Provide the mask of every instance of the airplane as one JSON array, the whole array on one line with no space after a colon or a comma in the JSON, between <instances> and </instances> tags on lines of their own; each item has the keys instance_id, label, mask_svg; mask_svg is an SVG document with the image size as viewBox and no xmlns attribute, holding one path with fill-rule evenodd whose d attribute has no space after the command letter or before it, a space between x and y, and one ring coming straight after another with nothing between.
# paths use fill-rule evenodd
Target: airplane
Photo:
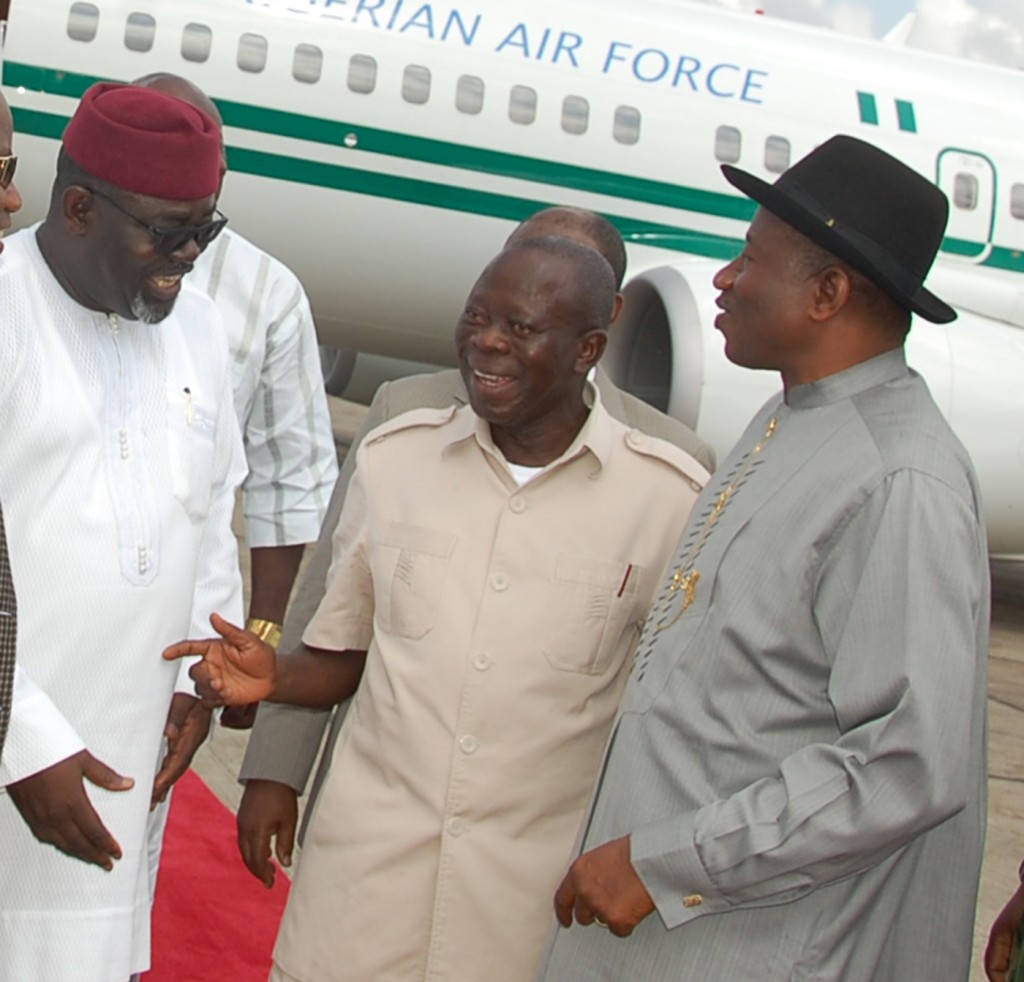
<instances>
[{"instance_id":1,"label":"airplane","mask_svg":"<svg viewBox=\"0 0 1024 982\"><path fill-rule=\"evenodd\" d=\"M296 269L310 294L333 389L342 388L353 351L451 365L453 325L471 283L517 222L547 204L570 204L597 210L612 219L628 242L630 267L624 314L613 330L605 363L615 381L692 426L723 456L758 405L778 389L777 375L740 370L726 360L716 331L712 273L739 251L754 205L726 185L718 166L732 162L771 181L821 141L840 131L875 142L936 182L951 199L950 227L928 286L961 311L954 325L915 324L907 351L975 461L983 491L992 555L1024 559L1024 153L1024 73L907 49L897 28L885 44L683 0L438 0L3 0L2 85L14 113L24 225L44 213L60 135L82 92L101 78L124 81L161 69L187 76L216 100L224 118L229 170L220 204L235 228Z\"/></svg>"}]
</instances>

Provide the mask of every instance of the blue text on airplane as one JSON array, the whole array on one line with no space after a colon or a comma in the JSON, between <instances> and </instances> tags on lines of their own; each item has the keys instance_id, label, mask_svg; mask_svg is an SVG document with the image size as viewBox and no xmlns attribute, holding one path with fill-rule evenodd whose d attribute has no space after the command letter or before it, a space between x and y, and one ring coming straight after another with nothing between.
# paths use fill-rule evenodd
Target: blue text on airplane
<instances>
[{"instance_id":1,"label":"blue text on airplane","mask_svg":"<svg viewBox=\"0 0 1024 982\"><path fill-rule=\"evenodd\" d=\"M691 54L681 54L619 40L588 42L582 33L521 22L501 27L485 21L484 15L437 4L392 0L245 0L246 5L277 8L296 14L314 15L375 29L486 50L499 54L574 68L587 68L615 78L631 77L638 82L706 93L714 97L760 104L769 72L728 62L705 62Z\"/></svg>"}]
</instances>

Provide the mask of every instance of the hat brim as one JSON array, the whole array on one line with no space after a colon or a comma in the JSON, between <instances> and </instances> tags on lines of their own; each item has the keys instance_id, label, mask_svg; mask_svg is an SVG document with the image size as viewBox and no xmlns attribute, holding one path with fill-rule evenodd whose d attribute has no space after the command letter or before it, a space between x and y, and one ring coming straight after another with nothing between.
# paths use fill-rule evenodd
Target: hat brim
<instances>
[{"instance_id":1,"label":"hat brim","mask_svg":"<svg viewBox=\"0 0 1024 982\"><path fill-rule=\"evenodd\" d=\"M922 286L910 291L901 286L894 277L888 274L882 261L866 252L872 244L851 242L847 232L829 223L827 217L814 211L811 206L800 201L786 188L767 183L754 175L730 165L721 165L721 171L729 183L812 241L845 261L874 282L900 305L934 323L949 323L958 316L954 309ZM878 253L883 252L879 247L875 247Z\"/></svg>"}]
</instances>

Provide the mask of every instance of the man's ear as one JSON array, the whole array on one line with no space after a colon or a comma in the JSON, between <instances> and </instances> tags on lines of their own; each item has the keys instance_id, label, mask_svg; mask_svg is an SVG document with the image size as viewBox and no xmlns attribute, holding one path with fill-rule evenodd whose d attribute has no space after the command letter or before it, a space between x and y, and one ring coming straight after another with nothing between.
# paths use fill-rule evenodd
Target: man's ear
<instances>
[{"instance_id":1,"label":"man's ear","mask_svg":"<svg viewBox=\"0 0 1024 982\"><path fill-rule=\"evenodd\" d=\"M852 295L852 282L846 270L840 265L829 265L813 278L813 291L810 301L809 315L811 319L820 323L830 319L835 316L847 306Z\"/></svg>"},{"instance_id":2,"label":"man's ear","mask_svg":"<svg viewBox=\"0 0 1024 982\"><path fill-rule=\"evenodd\" d=\"M614 299L612 312L610 317L609 324L610 325L615 323L621 313L624 303L624 298L622 292L617 292Z\"/></svg>"},{"instance_id":3,"label":"man's ear","mask_svg":"<svg viewBox=\"0 0 1024 982\"><path fill-rule=\"evenodd\" d=\"M595 329L587 332L580 337L578 344L577 359L575 369L575 373L585 375L595 366L602 356L607 346L608 336L606 331L601 329Z\"/></svg>"},{"instance_id":4,"label":"man's ear","mask_svg":"<svg viewBox=\"0 0 1024 982\"><path fill-rule=\"evenodd\" d=\"M84 236L96 219L96 211L95 196L89 189L79 185L72 185L64 190L62 197L62 214L66 228L70 234L77 236Z\"/></svg>"}]
</instances>

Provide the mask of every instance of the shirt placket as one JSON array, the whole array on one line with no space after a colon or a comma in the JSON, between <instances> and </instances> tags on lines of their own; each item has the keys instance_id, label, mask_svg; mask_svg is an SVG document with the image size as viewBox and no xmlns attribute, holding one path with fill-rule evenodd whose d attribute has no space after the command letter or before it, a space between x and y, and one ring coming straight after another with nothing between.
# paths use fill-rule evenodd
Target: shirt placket
<instances>
[{"instance_id":1,"label":"shirt placket","mask_svg":"<svg viewBox=\"0 0 1024 982\"><path fill-rule=\"evenodd\" d=\"M448 936L448 909L463 877L475 876L471 859L464 858L474 834L478 789L474 787L474 777L481 769L500 766L502 747L481 737L481 728L495 714L501 714L502 677L517 669L490 642L500 634L501 626L514 622L509 612L520 604L519 587L510 558L516 554L515 544L530 508L530 498L523 488L508 492L498 524L485 577L485 589L466 657L458 711L454 728L445 811L442 819L440 857L426 979L458 978L459 938Z\"/></svg>"},{"instance_id":2,"label":"shirt placket","mask_svg":"<svg viewBox=\"0 0 1024 982\"><path fill-rule=\"evenodd\" d=\"M146 502L146 480L144 468L144 445L136 395L137 379L131 345L122 336L120 320L116 314L107 314L106 323L109 346L104 346L107 381L106 416L106 459L109 472L109 483L118 527L120 562L123 575L133 583L144 584L151 582L156 573L153 524Z\"/></svg>"}]
</instances>

